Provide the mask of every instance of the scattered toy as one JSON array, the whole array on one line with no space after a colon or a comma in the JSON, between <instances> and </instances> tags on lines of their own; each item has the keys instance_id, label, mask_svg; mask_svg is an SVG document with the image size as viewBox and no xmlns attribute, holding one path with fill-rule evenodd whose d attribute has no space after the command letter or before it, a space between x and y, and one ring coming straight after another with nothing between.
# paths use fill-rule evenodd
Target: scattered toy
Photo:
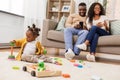
<instances>
[{"instance_id":1,"label":"scattered toy","mask_svg":"<svg viewBox=\"0 0 120 80\"><path fill-rule=\"evenodd\" d=\"M84 66L85 64L85 62L83 60L79 60L79 63L83 64Z\"/></svg>"},{"instance_id":2,"label":"scattered toy","mask_svg":"<svg viewBox=\"0 0 120 80\"><path fill-rule=\"evenodd\" d=\"M54 60L55 64L60 65L62 65L62 59L60 58L54 58Z\"/></svg>"},{"instance_id":3,"label":"scattered toy","mask_svg":"<svg viewBox=\"0 0 120 80\"><path fill-rule=\"evenodd\" d=\"M75 62L75 60L68 60L71 62Z\"/></svg>"},{"instance_id":4,"label":"scattered toy","mask_svg":"<svg viewBox=\"0 0 120 80\"><path fill-rule=\"evenodd\" d=\"M83 66L79 64L74 64L74 66L81 68L83 68Z\"/></svg>"},{"instance_id":5,"label":"scattered toy","mask_svg":"<svg viewBox=\"0 0 120 80\"><path fill-rule=\"evenodd\" d=\"M62 72L63 71L57 70L54 68L53 70L53 68L49 66L44 64L44 62L40 62L42 63L34 64L28 64L24 66L23 65L23 70L31 73L31 75L35 77L35 76L38 77L43 77L56 76L61 76Z\"/></svg>"},{"instance_id":6,"label":"scattered toy","mask_svg":"<svg viewBox=\"0 0 120 80\"><path fill-rule=\"evenodd\" d=\"M79 63L83 63L83 60L79 60Z\"/></svg>"},{"instance_id":7,"label":"scattered toy","mask_svg":"<svg viewBox=\"0 0 120 80\"><path fill-rule=\"evenodd\" d=\"M70 75L68 74L63 74L61 75L65 78L70 78Z\"/></svg>"},{"instance_id":8,"label":"scattered toy","mask_svg":"<svg viewBox=\"0 0 120 80\"><path fill-rule=\"evenodd\" d=\"M8 59L13 59L14 61L15 57L13 54L13 49L14 43L12 42L10 43L11 49L11 55L8 56Z\"/></svg>"},{"instance_id":9,"label":"scattered toy","mask_svg":"<svg viewBox=\"0 0 120 80\"><path fill-rule=\"evenodd\" d=\"M36 70L41 71L45 70L44 62L39 62L38 65L38 69Z\"/></svg>"},{"instance_id":10,"label":"scattered toy","mask_svg":"<svg viewBox=\"0 0 120 80\"><path fill-rule=\"evenodd\" d=\"M17 66L13 66L12 69L17 70L21 69Z\"/></svg>"}]
</instances>

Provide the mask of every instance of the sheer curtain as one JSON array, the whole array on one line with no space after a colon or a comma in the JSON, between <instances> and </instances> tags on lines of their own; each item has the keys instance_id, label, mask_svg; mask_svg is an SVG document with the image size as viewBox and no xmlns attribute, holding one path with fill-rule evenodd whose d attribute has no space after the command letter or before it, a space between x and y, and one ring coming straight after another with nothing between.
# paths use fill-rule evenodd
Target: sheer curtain
<instances>
[{"instance_id":1,"label":"sheer curtain","mask_svg":"<svg viewBox=\"0 0 120 80\"><path fill-rule=\"evenodd\" d=\"M107 6L106 10L107 16L110 17L108 18L112 20L115 19L119 19L120 21L120 7L119 9L120 5L120 0L108 0L107 2Z\"/></svg>"},{"instance_id":2,"label":"sheer curtain","mask_svg":"<svg viewBox=\"0 0 120 80\"><path fill-rule=\"evenodd\" d=\"M47 0L24 0L24 12L25 10L24 15L25 18L24 23L24 32L25 34L28 24L30 26L34 23L37 27L41 28L43 23L43 19L47 18L46 17L46 12Z\"/></svg>"},{"instance_id":3,"label":"sheer curtain","mask_svg":"<svg viewBox=\"0 0 120 80\"><path fill-rule=\"evenodd\" d=\"M108 0L107 3L106 14L109 18L110 19L114 19L114 15L115 11L114 13L115 9L114 11L115 7L114 5L113 7L113 3L115 6L115 1L117 0Z\"/></svg>"},{"instance_id":4,"label":"sheer curtain","mask_svg":"<svg viewBox=\"0 0 120 80\"><path fill-rule=\"evenodd\" d=\"M114 16L115 14L115 19L119 19L120 21L120 0L116 0L115 6L116 4L115 9L115 13Z\"/></svg>"},{"instance_id":5,"label":"sheer curtain","mask_svg":"<svg viewBox=\"0 0 120 80\"><path fill-rule=\"evenodd\" d=\"M1 10L12 13L16 14L24 16L23 15L23 1L25 0L0 0L0 10Z\"/></svg>"}]
</instances>

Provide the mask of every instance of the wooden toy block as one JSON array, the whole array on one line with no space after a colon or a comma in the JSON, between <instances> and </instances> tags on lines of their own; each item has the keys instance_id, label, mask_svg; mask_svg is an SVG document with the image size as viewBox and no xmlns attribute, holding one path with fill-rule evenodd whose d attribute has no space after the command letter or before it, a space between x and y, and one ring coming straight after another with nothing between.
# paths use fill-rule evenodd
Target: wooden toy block
<instances>
[{"instance_id":1,"label":"wooden toy block","mask_svg":"<svg viewBox=\"0 0 120 80\"><path fill-rule=\"evenodd\" d=\"M32 76L41 77L48 77L57 76L61 76L62 72L63 71L58 70L47 65L45 65L45 70L40 70L39 72L38 68L38 64L28 64L24 66L23 69L23 70L28 72L31 73Z\"/></svg>"},{"instance_id":2,"label":"wooden toy block","mask_svg":"<svg viewBox=\"0 0 120 80\"><path fill-rule=\"evenodd\" d=\"M14 43L12 42L10 43L11 49L11 55L8 56L8 59L13 59L14 61L15 57L13 54L13 49Z\"/></svg>"},{"instance_id":3,"label":"wooden toy block","mask_svg":"<svg viewBox=\"0 0 120 80\"><path fill-rule=\"evenodd\" d=\"M61 75L65 78L70 78L70 75L68 74L63 74Z\"/></svg>"},{"instance_id":4,"label":"wooden toy block","mask_svg":"<svg viewBox=\"0 0 120 80\"><path fill-rule=\"evenodd\" d=\"M74 63L75 61L76 60L71 60L69 61Z\"/></svg>"}]
</instances>

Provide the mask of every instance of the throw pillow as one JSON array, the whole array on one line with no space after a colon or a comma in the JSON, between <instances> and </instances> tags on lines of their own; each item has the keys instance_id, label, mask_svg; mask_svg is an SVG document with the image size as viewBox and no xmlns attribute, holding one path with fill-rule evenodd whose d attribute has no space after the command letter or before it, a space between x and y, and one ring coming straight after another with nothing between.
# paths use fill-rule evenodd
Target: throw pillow
<instances>
[{"instance_id":1,"label":"throw pillow","mask_svg":"<svg viewBox=\"0 0 120 80\"><path fill-rule=\"evenodd\" d=\"M61 19L58 24L56 28L57 31L64 31L65 26L65 22L67 18L68 17L62 16Z\"/></svg>"},{"instance_id":2,"label":"throw pillow","mask_svg":"<svg viewBox=\"0 0 120 80\"><path fill-rule=\"evenodd\" d=\"M111 28L110 28L112 36L113 35L120 35L120 20L115 20L117 21L111 21L110 24Z\"/></svg>"}]
</instances>

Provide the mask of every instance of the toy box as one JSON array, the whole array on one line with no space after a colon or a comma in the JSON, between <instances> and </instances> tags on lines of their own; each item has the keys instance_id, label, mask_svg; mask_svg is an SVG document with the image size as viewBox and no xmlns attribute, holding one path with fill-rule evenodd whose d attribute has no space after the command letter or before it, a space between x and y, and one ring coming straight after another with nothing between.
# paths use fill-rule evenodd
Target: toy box
<instances>
[{"instance_id":1,"label":"toy box","mask_svg":"<svg viewBox=\"0 0 120 80\"><path fill-rule=\"evenodd\" d=\"M44 65L44 63L42 64L28 64L24 66L23 65L23 70L31 73L32 76L40 77L44 77L55 76L61 76L62 72L61 71L54 68L54 69L51 67L47 65Z\"/></svg>"}]
</instances>

